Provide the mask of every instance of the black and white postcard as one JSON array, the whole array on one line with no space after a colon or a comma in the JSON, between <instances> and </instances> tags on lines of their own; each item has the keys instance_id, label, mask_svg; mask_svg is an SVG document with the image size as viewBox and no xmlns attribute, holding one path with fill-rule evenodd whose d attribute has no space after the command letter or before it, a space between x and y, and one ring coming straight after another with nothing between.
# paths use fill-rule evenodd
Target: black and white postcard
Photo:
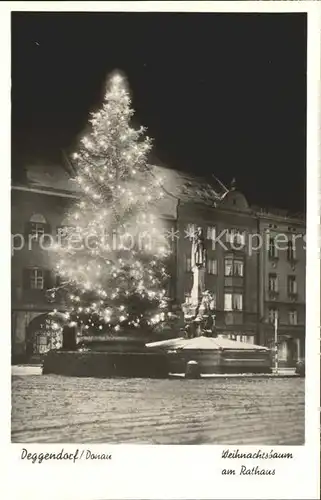
<instances>
[{"instance_id":1,"label":"black and white postcard","mask_svg":"<svg viewBox=\"0 0 321 500\"><path fill-rule=\"evenodd\" d=\"M239 2L5 2L1 23L4 82L2 191L5 220L3 242L11 235L9 252L3 254L2 307L3 366L7 366L12 381L2 406L8 406L6 457L8 498L92 499L319 498L320 267L319 236L320 207L318 155L320 104L320 7L317 2Z\"/></svg>"}]
</instances>

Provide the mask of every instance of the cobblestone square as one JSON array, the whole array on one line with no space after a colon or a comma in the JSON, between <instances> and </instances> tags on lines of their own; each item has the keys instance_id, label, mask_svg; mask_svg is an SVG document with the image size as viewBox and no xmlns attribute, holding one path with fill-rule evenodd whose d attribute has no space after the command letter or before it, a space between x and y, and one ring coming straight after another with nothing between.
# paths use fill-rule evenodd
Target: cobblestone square
<instances>
[{"instance_id":1,"label":"cobblestone square","mask_svg":"<svg viewBox=\"0 0 321 500\"><path fill-rule=\"evenodd\" d=\"M64 443L103 443L174 444L279 445L304 445L304 379L294 378L275 379L271 378L184 380L116 379L71 378L52 376L29 375L12 377L12 442Z\"/></svg>"}]
</instances>

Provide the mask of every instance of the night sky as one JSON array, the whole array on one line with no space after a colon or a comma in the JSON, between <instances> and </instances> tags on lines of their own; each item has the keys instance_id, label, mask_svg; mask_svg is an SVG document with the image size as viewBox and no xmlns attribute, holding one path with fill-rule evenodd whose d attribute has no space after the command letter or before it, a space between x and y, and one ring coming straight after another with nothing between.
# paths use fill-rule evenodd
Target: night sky
<instances>
[{"instance_id":1,"label":"night sky","mask_svg":"<svg viewBox=\"0 0 321 500\"><path fill-rule=\"evenodd\" d=\"M233 177L251 203L288 209L292 211L303 211L305 207L306 139L306 14L253 14L87 13L12 13L12 165L13 177L21 172L26 160L56 161L62 148L70 150L86 125L89 112L100 107L107 75L116 68L126 73L129 82L137 122L148 127L148 135L154 138L154 156L171 168L209 176L213 173L228 185Z\"/></svg>"}]
</instances>

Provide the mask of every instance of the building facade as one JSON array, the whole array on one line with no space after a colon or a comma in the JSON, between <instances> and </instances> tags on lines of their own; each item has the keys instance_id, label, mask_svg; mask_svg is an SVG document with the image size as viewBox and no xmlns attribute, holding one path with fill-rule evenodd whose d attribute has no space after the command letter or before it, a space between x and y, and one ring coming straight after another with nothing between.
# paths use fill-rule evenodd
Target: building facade
<instances>
[{"instance_id":1,"label":"building facade","mask_svg":"<svg viewBox=\"0 0 321 500\"><path fill-rule=\"evenodd\" d=\"M64 215L76 197L71 185L70 178L71 173L64 169L54 166L46 168L42 165L33 165L26 170L26 177L21 183L12 183L11 204L12 260L11 271L11 295L12 311L11 320L12 350L13 360L22 361L29 359L35 351L40 353L47 349L46 338L40 334L48 325L49 318L48 313L52 311L52 306L46 298L46 290L55 285L56 278L53 274L48 252L38 243L42 234L55 234L63 224Z\"/></svg>"},{"instance_id":2,"label":"building facade","mask_svg":"<svg viewBox=\"0 0 321 500\"><path fill-rule=\"evenodd\" d=\"M258 254L251 254L248 250L247 235L256 231L256 217L251 211L242 193L232 189L214 206L210 207L203 204L190 202L180 206L178 214L178 226L182 235L194 230L198 227L202 227L206 240L207 265L205 281L206 289L214 294L216 305L216 328L223 334L239 340L256 343L258 318L257 271ZM191 242L189 238L179 238L177 254L181 263L177 267L177 299L181 304L191 289L193 279L190 266Z\"/></svg>"},{"instance_id":3,"label":"building facade","mask_svg":"<svg viewBox=\"0 0 321 500\"><path fill-rule=\"evenodd\" d=\"M280 211L272 213L260 210L258 213L259 229L265 248L260 254L259 269L259 289L260 303L259 307L260 321L260 342L268 346L273 346L277 335L279 361L282 364L294 365L297 359L305 358L305 228L301 220L296 217L289 217Z\"/></svg>"},{"instance_id":4,"label":"building facade","mask_svg":"<svg viewBox=\"0 0 321 500\"><path fill-rule=\"evenodd\" d=\"M161 167L155 167L155 171L162 176L165 195L160 209L166 223L173 250L172 257L170 295L179 308L190 292L192 285L191 258L191 237L195 229L202 227L206 242L207 263L205 287L214 294L216 327L219 333L238 340L272 346L274 341L275 318L278 319L278 338L280 363L290 365L304 355L305 333L305 260L304 219L290 217L284 213L267 212L250 206L244 195L233 186L228 190L223 190L218 186L179 172ZM51 344L43 331L54 327L49 314L54 308L63 309L63 305L48 302L46 290L55 285L57 277L53 275L48 251L38 243L41 235L48 234L54 237L64 226L64 218L69 206L79 196L71 179L74 173L70 164L62 165L33 165L27 167L24 181L12 184L12 353L14 362L23 362L53 347L59 347L59 338L53 334ZM281 234L287 235L288 240L282 249L276 243ZM258 245L259 234L265 244Z\"/></svg>"}]
</instances>

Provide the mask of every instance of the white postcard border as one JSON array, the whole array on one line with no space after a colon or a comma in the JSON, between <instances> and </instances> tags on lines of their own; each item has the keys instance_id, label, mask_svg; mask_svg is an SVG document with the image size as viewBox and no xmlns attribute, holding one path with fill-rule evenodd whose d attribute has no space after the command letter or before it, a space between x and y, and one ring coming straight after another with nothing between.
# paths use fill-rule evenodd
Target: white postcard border
<instances>
[{"instance_id":1,"label":"white postcard border","mask_svg":"<svg viewBox=\"0 0 321 500\"><path fill-rule=\"evenodd\" d=\"M0 6L1 70L2 76L0 93L2 114L0 138L1 142L2 162L0 187L3 211L1 228L3 232L0 256L2 274L1 279L1 291L2 325L0 339L2 405L0 416L1 446L0 450L2 478L0 490L3 498L24 500L51 499L81 500L102 499L168 499L172 498L201 499L220 498L224 499L239 498L285 499L290 498L319 498L320 430L319 406L320 402L320 239L320 116L320 2L245 2L5 2ZM228 446L193 446L83 445L58 444L48 445L17 445L10 442L11 381L10 356L10 242L10 107L10 14L11 10L108 11L147 11L270 12L308 12L308 92L307 115L307 237L306 328L307 336L306 359L306 445L301 447L260 447L265 451L275 450L293 453L294 458L270 462L264 467L277 467L276 476L226 477L221 475L221 468L233 466L230 459L227 465L221 458L222 451ZM112 460L106 461L91 460L72 463L53 461L34 464L20 460L21 451L25 446L29 451L46 452L65 450L73 453L76 448L91 450L95 453L112 453ZM258 447L238 447L248 452L257 451Z\"/></svg>"}]
</instances>

